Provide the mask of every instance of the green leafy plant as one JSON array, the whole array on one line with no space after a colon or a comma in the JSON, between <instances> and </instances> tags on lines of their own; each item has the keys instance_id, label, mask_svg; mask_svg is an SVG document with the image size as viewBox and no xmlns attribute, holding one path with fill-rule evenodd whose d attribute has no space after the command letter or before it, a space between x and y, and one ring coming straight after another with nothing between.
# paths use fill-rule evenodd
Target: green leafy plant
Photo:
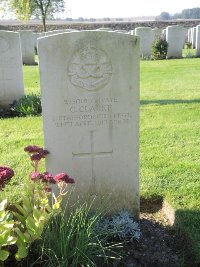
<instances>
[{"instance_id":1,"label":"green leafy plant","mask_svg":"<svg viewBox=\"0 0 200 267\"><path fill-rule=\"evenodd\" d=\"M60 173L54 176L50 172L40 173L39 170L39 164L41 160L46 157L49 153L48 151L37 146L28 146L24 149L29 155L35 171L31 174L31 180L24 188L26 193L19 203L7 203L7 199L0 203L0 265L7 259L10 253L8 247L14 244L17 246L17 251L15 255L16 260L20 260L24 258L28 255L29 248L32 243L40 238L45 226L50 218L57 212L59 211L63 196L67 194L67 184L74 183L74 179L66 173ZM0 167L0 189L3 190L6 185L14 175L13 170L8 167ZM58 197L54 195L51 190L51 184L57 184L59 189ZM53 198L53 202L51 206L49 200L52 194Z\"/></svg>"},{"instance_id":2,"label":"green leafy plant","mask_svg":"<svg viewBox=\"0 0 200 267\"><path fill-rule=\"evenodd\" d=\"M12 110L16 115L21 116L33 116L40 115L42 111L41 103L41 99L40 95L36 94L29 94L31 95L26 95L22 97L17 101L15 101L12 105Z\"/></svg>"},{"instance_id":3,"label":"green leafy plant","mask_svg":"<svg viewBox=\"0 0 200 267\"><path fill-rule=\"evenodd\" d=\"M158 36L154 41L152 45L152 56L151 56L153 60L159 60L166 59L168 48L168 44L165 38L161 38L163 37Z\"/></svg>"},{"instance_id":4,"label":"green leafy plant","mask_svg":"<svg viewBox=\"0 0 200 267\"><path fill-rule=\"evenodd\" d=\"M183 52L186 58L192 58L196 57L195 53L195 49L193 49L192 44L192 43L187 41L185 44L184 48L186 49L182 50L185 52Z\"/></svg>"},{"instance_id":5,"label":"green leafy plant","mask_svg":"<svg viewBox=\"0 0 200 267\"><path fill-rule=\"evenodd\" d=\"M0 265L1 267L1 262L5 261L9 256L8 246L12 245L16 243L17 239L15 236L13 226L14 228L14 220L12 220L12 216L9 211L6 211L7 204L7 200L3 200L0 204Z\"/></svg>"},{"instance_id":6,"label":"green leafy plant","mask_svg":"<svg viewBox=\"0 0 200 267\"><path fill-rule=\"evenodd\" d=\"M122 211L117 214L109 218L102 218L98 223L96 226L95 231L99 234L105 235L105 238L107 242L110 240L119 240L124 243L131 243L135 241L135 240L139 240L141 233L139 225L134 219L132 215L127 211Z\"/></svg>"},{"instance_id":7,"label":"green leafy plant","mask_svg":"<svg viewBox=\"0 0 200 267\"><path fill-rule=\"evenodd\" d=\"M105 235L99 234L95 231L96 226L103 215L100 209L93 212L91 210L92 205L85 203L72 210L63 212L53 217L43 235L43 243L42 248L43 254L42 258L43 266L49 267L52 266L57 266L64 267L69 266L73 267L78 266L99 266L102 264L106 263L110 266L111 259L120 259L119 249L121 248L121 243L117 242L105 242Z\"/></svg>"}]
</instances>

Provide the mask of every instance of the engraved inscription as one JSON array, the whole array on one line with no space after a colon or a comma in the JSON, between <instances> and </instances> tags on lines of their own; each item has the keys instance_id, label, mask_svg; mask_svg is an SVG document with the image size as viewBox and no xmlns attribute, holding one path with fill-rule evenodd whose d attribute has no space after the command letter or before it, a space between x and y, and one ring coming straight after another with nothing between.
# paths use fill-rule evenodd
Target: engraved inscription
<instances>
[{"instance_id":1,"label":"engraved inscription","mask_svg":"<svg viewBox=\"0 0 200 267\"><path fill-rule=\"evenodd\" d=\"M68 75L70 76L70 80L72 84L79 87L89 91L95 91L104 87L110 82L112 74L112 66L110 61L106 53L102 50L98 48L89 45L84 47L76 52L72 57L69 64L68 69Z\"/></svg>"},{"instance_id":2,"label":"engraved inscription","mask_svg":"<svg viewBox=\"0 0 200 267\"><path fill-rule=\"evenodd\" d=\"M94 127L103 127L107 125L111 125L115 126L125 124L130 124L132 118L132 114L128 112L120 112L114 111L114 107L118 104L119 100L116 98L98 97L100 98L77 98L63 99L66 106L66 114L55 115L53 118L53 122L56 127L83 127L87 128Z\"/></svg>"},{"instance_id":3,"label":"engraved inscription","mask_svg":"<svg viewBox=\"0 0 200 267\"><path fill-rule=\"evenodd\" d=\"M0 36L0 53L4 53L8 51L9 49L9 43L5 38Z\"/></svg>"},{"instance_id":4,"label":"engraved inscription","mask_svg":"<svg viewBox=\"0 0 200 267\"><path fill-rule=\"evenodd\" d=\"M97 152L94 151L94 131L89 131L90 133L90 152L86 153L73 153L72 151L72 154L74 158L76 157L80 158L85 157L90 157L91 159L91 180L92 178L91 188L90 193L91 191L91 195L95 195L97 194L96 185L96 177L94 167L94 160L96 156L111 156L113 154L113 150L109 151L105 151Z\"/></svg>"}]
</instances>

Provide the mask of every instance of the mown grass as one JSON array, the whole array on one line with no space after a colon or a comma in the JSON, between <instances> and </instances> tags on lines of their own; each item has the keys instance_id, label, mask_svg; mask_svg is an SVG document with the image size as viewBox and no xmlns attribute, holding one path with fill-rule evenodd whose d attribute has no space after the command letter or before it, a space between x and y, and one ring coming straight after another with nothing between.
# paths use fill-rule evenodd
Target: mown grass
<instances>
[{"instance_id":1,"label":"mown grass","mask_svg":"<svg viewBox=\"0 0 200 267\"><path fill-rule=\"evenodd\" d=\"M23 67L24 73L24 82L25 90L26 94L37 93L41 92L40 91L40 85L39 74L39 70L38 66L25 66Z\"/></svg>"},{"instance_id":2,"label":"mown grass","mask_svg":"<svg viewBox=\"0 0 200 267\"><path fill-rule=\"evenodd\" d=\"M141 62L141 111L140 134L140 161L141 195L145 198L162 196L175 210L175 223L192 239L195 244L194 251L199 263L200 261L200 156L200 104L200 82L199 78L200 64L200 59L181 59L179 60L157 61L145 61Z\"/></svg>"},{"instance_id":3,"label":"mown grass","mask_svg":"<svg viewBox=\"0 0 200 267\"><path fill-rule=\"evenodd\" d=\"M199 75L200 71L200 59L182 59L178 60L152 61L141 61L141 110L140 117L140 164L141 196L145 198L154 197L162 197L168 201L175 210L175 223L195 242L194 251L199 262L200 262L200 151L200 83ZM24 146L31 144L43 145L42 121L41 117L5 119L0 120L0 165L10 165L16 172L16 177L6 191L6 195L10 198L18 199L16 198L22 194L19 185L22 181L27 181L27 175L31 170L31 166L26 155L23 151ZM38 66L29 67L25 66L24 71L26 93L39 92L39 75Z\"/></svg>"}]
</instances>

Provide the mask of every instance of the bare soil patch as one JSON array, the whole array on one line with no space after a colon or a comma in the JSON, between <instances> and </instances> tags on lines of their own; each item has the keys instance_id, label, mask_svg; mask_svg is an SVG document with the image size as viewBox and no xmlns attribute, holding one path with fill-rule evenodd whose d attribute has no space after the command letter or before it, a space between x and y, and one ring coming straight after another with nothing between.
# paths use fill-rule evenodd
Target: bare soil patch
<instances>
[{"instance_id":1,"label":"bare soil patch","mask_svg":"<svg viewBox=\"0 0 200 267\"><path fill-rule=\"evenodd\" d=\"M155 200L141 200L140 226L141 228L142 236L139 241L129 245L124 248L126 254L123 260L123 264L118 266L137 267L179 267L183 266L188 267L195 267L199 266L193 262L193 258L189 250L188 243L185 237L176 229L170 224L173 220L171 213L168 219L165 215L168 211L164 210L165 206L162 206L162 199L157 199Z\"/></svg>"}]
</instances>

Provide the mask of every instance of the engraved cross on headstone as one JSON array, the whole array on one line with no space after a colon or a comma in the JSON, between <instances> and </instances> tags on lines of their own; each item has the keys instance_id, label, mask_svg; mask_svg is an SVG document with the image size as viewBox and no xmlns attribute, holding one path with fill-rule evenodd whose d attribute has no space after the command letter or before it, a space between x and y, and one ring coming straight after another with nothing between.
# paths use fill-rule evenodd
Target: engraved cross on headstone
<instances>
[{"instance_id":1,"label":"engraved cross on headstone","mask_svg":"<svg viewBox=\"0 0 200 267\"><path fill-rule=\"evenodd\" d=\"M98 157L105 156L111 156L113 152L113 150L109 151L98 151L100 152L94 151L94 130L88 132L90 132L90 152L84 153L86 152L76 153L72 153L73 157L79 158L86 157L91 157L91 177L92 181L91 188L91 195L93 195L97 194L95 183L96 183L96 177L94 167L94 161L95 157L100 156Z\"/></svg>"}]
</instances>

